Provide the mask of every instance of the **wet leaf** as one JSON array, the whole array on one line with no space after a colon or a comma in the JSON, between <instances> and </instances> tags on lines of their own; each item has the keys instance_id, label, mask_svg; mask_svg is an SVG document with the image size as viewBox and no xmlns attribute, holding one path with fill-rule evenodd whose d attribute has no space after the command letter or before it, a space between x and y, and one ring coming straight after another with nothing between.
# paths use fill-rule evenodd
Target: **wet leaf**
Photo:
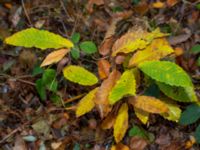
<instances>
[{"instance_id":1,"label":"wet leaf","mask_svg":"<svg viewBox=\"0 0 200 150\"><path fill-rule=\"evenodd\" d=\"M163 113L168 112L168 108L166 104L160 100L156 98L149 96L136 96L138 97L133 98L135 99L131 98L130 101L134 101L130 103L134 105L133 106L139 109L143 109L141 110L151 113Z\"/></svg>"},{"instance_id":2,"label":"wet leaf","mask_svg":"<svg viewBox=\"0 0 200 150\"><path fill-rule=\"evenodd\" d=\"M146 61L148 62L141 63L139 66L140 69L146 74L155 80L173 86L190 87L192 86L192 83L190 78L186 72L179 66L174 63L167 61Z\"/></svg>"},{"instance_id":3,"label":"wet leaf","mask_svg":"<svg viewBox=\"0 0 200 150\"><path fill-rule=\"evenodd\" d=\"M137 108L134 108L135 114L138 119L144 124L146 124L148 122L149 118L149 113Z\"/></svg>"},{"instance_id":4,"label":"wet leaf","mask_svg":"<svg viewBox=\"0 0 200 150\"><path fill-rule=\"evenodd\" d=\"M141 29L137 29L137 30L133 32L129 32L124 35L119 39L115 42L112 48L112 55L113 57L117 55L119 53L129 53L134 51L138 49L143 49L153 41L153 39L161 37L167 36L167 34L161 33L159 29L157 29L150 33L146 32Z\"/></svg>"},{"instance_id":5,"label":"wet leaf","mask_svg":"<svg viewBox=\"0 0 200 150\"><path fill-rule=\"evenodd\" d=\"M41 67L42 67L55 63L59 62L70 50L68 49L62 49L54 51L47 55L43 62L42 61Z\"/></svg>"},{"instance_id":6,"label":"wet leaf","mask_svg":"<svg viewBox=\"0 0 200 150\"><path fill-rule=\"evenodd\" d=\"M102 59L98 61L98 72L101 79L103 79L107 78L110 72L110 64L107 60L103 59Z\"/></svg>"},{"instance_id":7,"label":"wet leaf","mask_svg":"<svg viewBox=\"0 0 200 150\"><path fill-rule=\"evenodd\" d=\"M89 92L86 96L82 98L78 104L76 111L76 116L79 117L87 113L88 112L89 112L93 109L95 105L94 101L96 93L98 89L99 88L95 88L95 89Z\"/></svg>"},{"instance_id":8,"label":"wet leaf","mask_svg":"<svg viewBox=\"0 0 200 150\"><path fill-rule=\"evenodd\" d=\"M16 33L9 37L5 39L5 43L8 44L16 46L21 46L29 48L34 47L39 48L43 50L49 48L56 48L54 49L63 48L69 48L73 47L73 43L67 39L66 39L61 36L50 32L45 30L40 30L33 28L29 28Z\"/></svg>"},{"instance_id":9,"label":"wet leaf","mask_svg":"<svg viewBox=\"0 0 200 150\"><path fill-rule=\"evenodd\" d=\"M69 80L76 83L83 85L93 85L97 83L98 81L97 77L93 74L84 68L80 67L81 66L70 65L68 66L66 66L63 70L64 77Z\"/></svg>"},{"instance_id":10,"label":"wet leaf","mask_svg":"<svg viewBox=\"0 0 200 150\"><path fill-rule=\"evenodd\" d=\"M114 127L114 136L116 143L119 143L123 138L128 128L128 106L125 102L120 108L115 122Z\"/></svg>"},{"instance_id":11,"label":"wet leaf","mask_svg":"<svg viewBox=\"0 0 200 150\"><path fill-rule=\"evenodd\" d=\"M200 117L200 106L199 106L196 104L192 104L188 106L187 106L186 110L182 113L180 118L179 123L183 125L188 125L196 122Z\"/></svg>"},{"instance_id":12,"label":"wet leaf","mask_svg":"<svg viewBox=\"0 0 200 150\"><path fill-rule=\"evenodd\" d=\"M136 66L146 61L159 60L164 57L174 52L174 51L167 41L167 40L163 38L161 39L157 39L153 40L153 42L143 50L141 51L135 52L137 53L133 55L129 62L129 67Z\"/></svg>"},{"instance_id":13,"label":"wet leaf","mask_svg":"<svg viewBox=\"0 0 200 150\"><path fill-rule=\"evenodd\" d=\"M115 70L113 70L108 77L108 78L103 81L96 95L96 101L95 99L96 106L100 114L101 118L103 118L109 113L111 109L108 98L109 94L109 93L112 89L117 81L120 77L120 75L121 75L119 71Z\"/></svg>"},{"instance_id":14,"label":"wet leaf","mask_svg":"<svg viewBox=\"0 0 200 150\"><path fill-rule=\"evenodd\" d=\"M112 104L116 103L118 101L123 97L129 95L135 95L136 89L136 83L135 78L133 72L133 70L126 70L122 75L113 88L109 95L109 103Z\"/></svg>"},{"instance_id":15,"label":"wet leaf","mask_svg":"<svg viewBox=\"0 0 200 150\"><path fill-rule=\"evenodd\" d=\"M193 87L185 87L171 86L164 83L158 82L157 83L157 84L162 92L167 96L173 99L174 100L181 102L193 102L197 101L197 98Z\"/></svg>"},{"instance_id":16,"label":"wet leaf","mask_svg":"<svg viewBox=\"0 0 200 150\"><path fill-rule=\"evenodd\" d=\"M111 148L111 150L129 150L129 147L121 143L116 144L118 145L113 145Z\"/></svg>"}]
</instances>

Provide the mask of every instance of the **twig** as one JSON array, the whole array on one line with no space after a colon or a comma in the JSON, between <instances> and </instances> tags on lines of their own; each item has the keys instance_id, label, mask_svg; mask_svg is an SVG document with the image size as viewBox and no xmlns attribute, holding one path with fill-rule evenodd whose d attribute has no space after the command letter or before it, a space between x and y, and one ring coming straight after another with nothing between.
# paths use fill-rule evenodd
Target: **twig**
<instances>
[{"instance_id":1,"label":"twig","mask_svg":"<svg viewBox=\"0 0 200 150\"><path fill-rule=\"evenodd\" d=\"M32 26L33 26L31 22L30 18L28 14L24 4L24 0L21 0L22 6L26 17L31 27Z\"/></svg>"},{"instance_id":2,"label":"twig","mask_svg":"<svg viewBox=\"0 0 200 150\"><path fill-rule=\"evenodd\" d=\"M10 137L21 129L21 127L19 127L15 129L3 138L0 142L0 144L4 142Z\"/></svg>"}]
</instances>

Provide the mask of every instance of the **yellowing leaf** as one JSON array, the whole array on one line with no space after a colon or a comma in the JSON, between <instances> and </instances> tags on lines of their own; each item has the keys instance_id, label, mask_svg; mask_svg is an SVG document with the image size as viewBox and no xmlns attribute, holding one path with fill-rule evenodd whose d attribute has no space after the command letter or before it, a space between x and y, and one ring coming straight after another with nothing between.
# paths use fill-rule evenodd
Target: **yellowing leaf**
<instances>
[{"instance_id":1,"label":"yellowing leaf","mask_svg":"<svg viewBox=\"0 0 200 150\"><path fill-rule=\"evenodd\" d=\"M45 30L40 30L33 28L29 28L16 33L9 37L5 39L5 43L8 44L16 46L21 46L29 48L34 47L39 48L43 50L49 48L56 48L54 49L63 48L70 48L74 46L72 42L69 40L61 36L50 32Z\"/></svg>"},{"instance_id":2,"label":"yellowing leaf","mask_svg":"<svg viewBox=\"0 0 200 150\"><path fill-rule=\"evenodd\" d=\"M78 104L76 111L76 116L79 117L85 114L93 109L95 105L94 101L96 92L97 92L98 88L95 88L95 89L89 92L86 96L82 98Z\"/></svg>"},{"instance_id":3,"label":"yellowing leaf","mask_svg":"<svg viewBox=\"0 0 200 150\"><path fill-rule=\"evenodd\" d=\"M148 122L149 118L149 113L137 108L134 108L135 114L138 119L144 124L146 124Z\"/></svg>"},{"instance_id":4,"label":"yellowing leaf","mask_svg":"<svg viewBox=\"0 0 200 150\"><path fill-rule=\"evenodd\" d=\"M181 114L181 110L177 104L169 102L170 101L165 100L164 102L167 106L169 110L167 113L161 114L164 118L169 120L172 121L178 122L180 118Z\"/></svg>"},{"instance_id":5,"label":"yellowing leaf","mask_svg":"<svg viewBox=\"0 0 200 150\"><path fill-rule=\"evenodd\" d=\"M121 98L128 95L133 95L131 96L135 95L136 91L136 83L135 78L133 72L133 70L126 70L122 75L113 88L109 95L109 100L110 104L113 104L120 100Z\"/></svg>"},{"instance_id":6,"label":"yellowing leaf","mask_svg":"<svg viewBox=\"0 0 200 150\"><path fill-rule=\"evenodd\" d=\"M54 51L47 55L47 56L42 63L41 66L42 67L55 63L56 63L62 59L70 50L68 49L62 49Z\"/></svg>"},{"instance_id":7,"label":"yellowing leaf","mask_svg":"<svg viewBox=\"0 0 200 150\"><path fill-rule=\"evenodd\" d=\"M163 38L159 38L161 39L157 39L153 40L151 44L147 46L144 50L136 52L132 57L129 62L129 67L136 66L145 61L158 60L174 52L174 51L170 45L169 44L167 40Z\"/></svg>"},{"instance_id":8,"label":"yellowing leaf","mask_svg":"<svg viewBox=\"0 0 200 150\"><path fill-rule=\"evenodd\" d=\"M133 103L131 104L135 105L133 106L139 109L143 109L141 110L151 113L163 113L168 112L168 108L166 104L160 100L156 98L149 96L136 96L138 97L134 97L136 98L131 100L133 100Z\"/></svg>"},{"instance_id":9,"label":"yellowing leaf","mask_svg":"<svg viewBox=\"0 0 200 150\"><path fill-rule=\"evenodd\" d=\"M165 3L161 2L157 1L159 2L154 2L152 6L155 8L164 8L165 7Z\"/></svg>"},{"instance_id":10,"label":"yellowing leaf","mask_svg":"<svg viewBox=\"0 0 200 150\"><path fill-rule=\"evenodd\" d=\"M119 39L115 42L112 48L112 56L114 57L119 53L129 53L134 51L138 49L143 49L153 41L153 39L166 36L169 34L161 33L158 27L157 29L150 33L148 32L146 32L141 29L139 29L133 32L129 32L124 35Z\"/></svg>"},{"instance_id":11,"label":"yellowing leaf","mask_svg":"<svg viewBox=\"0 0 200 150\"><path fill-rule=\"evenodd\" d=\"M116 144L118 145L113 145L111 148L111 150L129 150L129 147L121 143Z\"/></svg>"},{"instance_id":12,"label":"yellowing leaf","mask_svg":"<svg viewBox=\"0 0 200 150\"><path fill-rule=\"evenodd\" d=\"M79 66L71 65L70 66L66 66L63 70L64 77L69 80L76 83L83 85L93 85L97 83L98 81L97 77L93 74L87 70Z\"/></svg>"},{"instance_id":13,"label":"yellowing leaf","mask_svg":"<svg viewBox=\"0 0 200 150\"><path fill-rule=\"evenodd\" d=\"M116 143L119 143L123 138L128 128L128 107L126 103L124 103L120 108L115 122L114 127L114 136Z\"/></svg>"},{"instance_id":14,"label":"yellowing leaf","mask_svg":"<svg viewBox=\"0 0 200 150\"><path fill-rule=\"evenodd\" d=\"M115 70L113 70L107 79L104 80L101 85L96 95L96 101L95 99L96 106L100 114L101 118L103 118L109 113L111 109L108 98L109 93L112 89L116 82L120 77L120 75L121 75L119 71Z\"/></svg>"}]
</instances>

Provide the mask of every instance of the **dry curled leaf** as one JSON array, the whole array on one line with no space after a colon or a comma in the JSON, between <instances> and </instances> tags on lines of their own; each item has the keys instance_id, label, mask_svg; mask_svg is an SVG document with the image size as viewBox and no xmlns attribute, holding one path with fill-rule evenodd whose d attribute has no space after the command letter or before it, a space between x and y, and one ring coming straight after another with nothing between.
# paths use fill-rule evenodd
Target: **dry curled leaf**
<instances>
[{"instance_id":1,"label":"dry curled leaf","mask_svg":"<svg viewBox=\"0 0 200 150\"><path fill-rule=\"evenodd\" d=\"M59 62L70 50L71 49L59 49L61 50L57 50L52 52L46 56L46 57L40 66L42 67L55 63Z\"/></svg>"},{"instance_id":2,"label":"dry curled leaf","mask_svg":"<svg viewBox=\"0 0 200 150\"><path fill-rule=\"evenodd\" d=\"M98 91L97 92L95 101L96 105L97 108L100 114L101 118L105 117L110 111L111 108L110 107L108 99L109 92L111 91L116 82L120 77L120 75L121 75L119 71L115 70L113 70L108 77L108 78L103 81Z\"/></svg>"},{"instance_id":3,"label":"dry curled leaf","mask_svg":"<svg viewBox=\"0 0 200 150\"><path fill-rule=\"evenodd\" d=\"M98 61L98 72L101 79L103 79L107 78L110 72L110 64L107 60L103 59L102 59Z\"/></svg>"}]
</instances>

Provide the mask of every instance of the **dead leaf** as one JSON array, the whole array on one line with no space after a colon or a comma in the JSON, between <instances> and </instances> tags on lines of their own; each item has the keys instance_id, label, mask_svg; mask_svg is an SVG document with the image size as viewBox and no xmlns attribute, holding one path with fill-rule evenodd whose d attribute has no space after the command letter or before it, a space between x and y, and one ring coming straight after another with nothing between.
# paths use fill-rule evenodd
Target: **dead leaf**
<instances>
[{"instance_id":1,"label":"dead leaf","mask_svg":"<svg viewBox=\"0 0 200 150\"><path fill-rule=\"evenodd\" d=\"M176 45L186 41L190 38L192 34L190 30L189 29L185 29L185 32L186 33L175 36L170 36L168 39L168 40L171 46L172 45Z\"/></svg>"},{"instance_id":2,"label":"dead leaf","mask_svg":"<svg viewBox=\"0 0 200 150\"><path fill-rule=\"evenodd\" d=\"M114 128L114 136L116 143L119 143L123 138L128 128L128 106L125 102L120 108L117 116L115 121Z\"/></svg>"},{"instance_id":3,"label":"dead leaf","mask_svg":"<svg viewBox=\"0 0 200 150\"><path fill-rule=\"evenodd\" d=\"M110 112L106 117L101 124L101 128L105 130L106 129L111 129L114 125L116 119L116 115L112 112Z\"/></svg>"},{"instance_id":4,"label":"dead leaf","mask_svg":"<svg viewBox=\"0 0 200 150\"><path fill-rule=\"evenodd\" d=\"M110 53L112 46L114 42L114 38L112 36L110 37L105 39L102 43L99 48L99 53L104 56L108 55Z\"/></svg>"},{"instance_id":5,"label":"dead leaf","mask_svg":"<svg viewBox=\"0 0 200 150\"><path fill-rule=\"evenodd\" d=\"M40 66L43 67L51 64L56 63L62 59L70 50L71 49L59 49L61 50L57 50L52 52L46 56L46 57Z\"/></svg>"},{"instance_id":6,"label":"dead leaf","mask_svg":"<svg viewBox=\"0 0 200 150\"><path fill-rule=\"evenodd\" d=\"M141 2L137 5L133 7L134 12L135 12L142 16L146 13L147 13L149 9L149 4L145 1L147 0L141 0L143 1L139 1Z\"/></svg>"},{"instance_id":7,"label":"dead leaf","mask_svg":"<svg viewBox=\"0 0 200 150\"><path fill-rule=\"evenodd\" d=\"M104 79L107 78L110 72L110 64L107 60L103 59L102 59L98 61L98 71L100 78L100 79Z\"/></svg>"},{"instance_id":8,"label":"dead leaf","mask_svg":"<svg viewBox=\"0 0 200 150\"><path fill-rule=\"evenodd\" d=\"M166 104L160 100L156 98L149 96L138 96L134 98L132 96L129 101L134 107L135 107L139 109L143 109L141 110L151 113L163 113L168 112L168 108Z\"/></svg>"},{"instance_id":9,"label":"dead leaf","mask_svg":"<svg viewBox=\"0 0 200 150\"><path fill-rule=\"evenodd\" d=\"M145 148L148 144L146 140L140 137L134 136L135 137L131 137L129 144L130 149L133 150L144 150Z\"/></svg>"},{"instance_id":10,"label":"dead leaf","mask_svg":"<svg viewBox=\"0 0 200 150\"><path fill-rule=\"evenodd\" d=\"M113 145L111 148L111 150L129 150L129 147L121 143L116 144L118 145Z\"/></svg>"},{"instance_id":11,"label":"dead leaf","mask_svg":"<svg viewBox=\"0 0 200 150\"><path fill-rule=\"evenodd\" d=\"M183 48L179 47L176 47L174 50L174 52L176 56L180 56L183 55L184 52Z\"/></svg>"},{"instance_id":12,"label":"dead leaf","mask_svg":"<svg viewBox=\"0 0 200 150\"><path fill-rule=\"evenodd\" d=\"M108 78L103 81L98 91L97 92L95 101L96 105L97 108L100 114L101 118L103 118L109 113L111 109L109 103L108 97L109 93L112 89L114 86L116 82L120 77L120 72L116 70L113 70L108 77Z\"/></svg>"},{"instance_id":13,"label":"dead leaf","mask_svg":"<svg viewBox=\"0 0 200 150\"><path fill-rule=\"evenodd\" d=\"M180 1L178 0L167 0L167 4L169 7L173 7L175 5Z\"/></svg>"},{"instance_id":14,"label":"dead leaf","mask_svg":"<svg viewBox=\"0 0 200 150\"><path fill-rule=\"evenodd\" d=\"M18 135L17 135L15 140L15 144L14 145L13 150L27 150L25 143L22 137Z\"/></svg>"},{"instance_id":15,"label":"dead leaf","mask_svg":"<svg viewBox=\"0 0 200 150\"><path fill-rule=\"evenodd\" d=\"M94 4L98 6L101 5L105 4L104 3L104 0L89 0L87 4L86 8L90 14L91 13L93 12L93 6Z\"/></svg>"},{"instance_id":16,"label":"dead leaf","mask_svg":"<svg viewBox=\"0 0 200 150\"><path fill-rule=\"evenodd\" d=\"M115 63L119 65L120 64L122 64L125 60L125 55L123 54L118 54L115 59Z\"/></svg>"},{"instance_id":17,"label":"dead leaf","mask_svg":"<svg viewBox=\"0 0 200 150\"><path fill-rule=\"evenodd\" d=\"M79 117L92 110L95 106L95 101L94 103L95 99L95 97L97 90L98 92L98 87L94 89L87 94L87 95L82 98L78 104L77 108L76 109L76 116Z\"/></svg>"},{"instance_id":18,"label":"dead leaf","mask_svg":"<svg viewBox=\"0 0 200 150\"><path fill-rule=\"evenodd\" d=\"M156 39L152 41L152 43L143 50L139 51L136 52L132 57L129 62L129 67L131 67L139 65L139 64L144 62L145 61L159 60L164 57L174 52L174 51L170 45L169 44L167 40L163 38L159 38L161 39Z\"/></svg>"},{"instance_id":19,"label":"dead leaf","mask_svg":"<svg viewBox=\"0 0 200 150\"><path fill-rule=\"evenodd\" d=\"M157 9L164 8L165 7L165 3L164 2L157 1L156 3L155 1L152 5L153 8L159 8Z\"/></svg>"}]
</instances>

